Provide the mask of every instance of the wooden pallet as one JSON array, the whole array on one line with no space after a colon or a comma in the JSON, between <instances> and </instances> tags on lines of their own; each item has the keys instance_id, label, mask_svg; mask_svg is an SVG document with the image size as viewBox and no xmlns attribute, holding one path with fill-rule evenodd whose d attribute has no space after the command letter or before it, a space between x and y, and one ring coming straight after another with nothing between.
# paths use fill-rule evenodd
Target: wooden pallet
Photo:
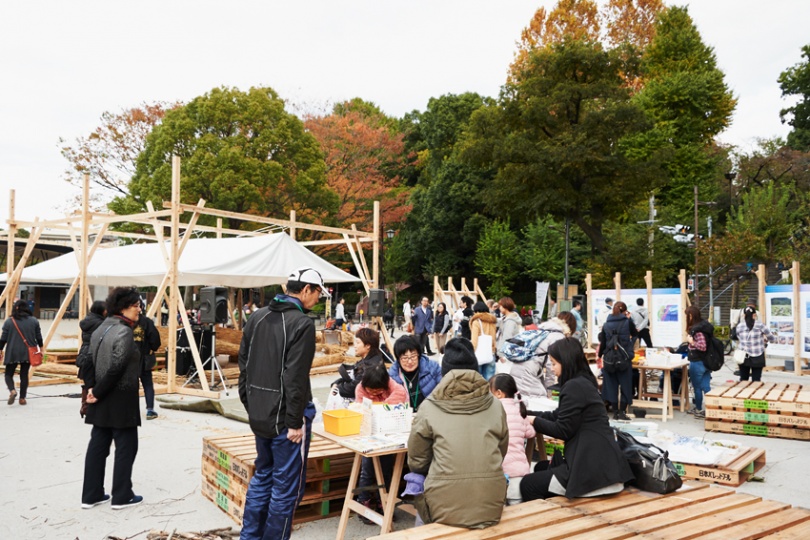
<instances>
[{"instance_id":1,"label":"wooden pallet","mask_svg":"<svg viewBox=\"0 0 810 540\"><path fill-rule=\"evenodd\" d=\"M807 539L810 531L810 511L717 486L688 481L679 491L668 495L659 495L630 488L617 495L587 499L567 499L560 497L547 500L538 500L504 508L500 524L481 530L472 530L433 524L374 537L381 540L474 539L551 539L604 540L632 538L724 540L769 538L794 539Z\"/></svg>"},{"instance_id":2,"label":"wooden pallet","mask_svg":"<svg viewBox=\"0 0 810 540\"><path fill-rule=\"evenodd\" d=\"M254 472L254 462L256 457L255 440L252 434L204 437L201 469L203 478L201 492L241 525L245 498L250 480ZM303 499L293 520L297 523L325 518L339 513L347 490L354 454L334 443L317 435L313 435L307 462L307 477Z\"/></svg>"},{"instance_id":3,"label":"wooden pallet","mask_svg":"<svg viewBox=\"0 0 810 540\"><path fill-rule=\"evenodd\" d=\"M736 456L729 462L714 466L699 465L684 463L673 463L681 476L685 479L703 481L737 487L746 481L755 473L764 467L766 458L764 449L750 448Z\"/></svg>"},{"instance_id":4,"label":"wooden pallet","mask_svg":"<svg viewBox=\"0 0 810 540\"><path fill-rule=\"evenodd\" d=\"M743 381L719 387L706 394L704 401L706 405L706 429L740 434L806 440L810 439L810 388L797 384L773 383Z\"/></svg>"}]
</instances>

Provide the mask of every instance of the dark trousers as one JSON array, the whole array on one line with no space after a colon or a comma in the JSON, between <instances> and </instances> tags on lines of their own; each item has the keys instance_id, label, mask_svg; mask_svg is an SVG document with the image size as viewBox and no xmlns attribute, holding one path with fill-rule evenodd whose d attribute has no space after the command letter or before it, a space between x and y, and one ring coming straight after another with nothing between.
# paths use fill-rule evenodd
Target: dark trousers
<instances>
[{"instance_id":1,"label":"dark trousers","mask_svg":"<svg viewBox=\"0 0 810 540\"><path fill-rule=\"evenodd\" d=\"M430 352L429 336L428 332L423 332L418 335L421 351L428 355L433 354L431 350Z\"/></svg>"},{"instance_id":2,"label":"dark trousers","mask_svg":"<svg viewBox=\"0 0 810 540\"><path fill-rule=\"evenodd\" d=\"M140 380L143 387L147 410L154 410L154 405L155 393L153 381L152 370L150 369L143 368L140 374Z\"/></svg>"},{"instance_id":3,"label":"dark trousers","mask_svg":"<svg viewBox=\"0 0 810 540\"><path fill-rule=\"evenodd\" d=\"M639 341L643 340L646 347L652 347L652 343L651 336L649 328L646 328L638 331L637 338Z\"/></svg>"},{"instance_id":4,"label":"dark trousers","mask_svg":"<svg viewBox=\"0 0 810 540\"><path fill-rule=\"evenodd\" d=\"M82 494L82 503L90 504L100 501L105 494L104 485L106 460L109 455L111 443L115 441L115 450L112 492L112 505L125 504L134 497L131 478L133 466L138 449L138 438L137 427L120 429L112 428L103 428L93 426L85 460L84 479Z\"/></svg>"},{"instance_id":5,"label":"dark trousers","mask_svg":"<svg viewBox=\"0 0 810 540\"><path fill-rule=\"evenodd\" d=\"M546 499L558 495L549 491L550 483L554 473L548 469L549 464L546 460L545 462L539 462L536 466L536 472L531 473L523 477L520 484L520 489L523 502L540 499Z\"/></svg>"},{"instance_id":6,"label":"dark trousers","mask_svg":"<svg viewBox=\"0 0 810 540\"><path fill-rule=\"evenodd\" d=\"M16 363L12 363L5 366L5 380L7 388L10 392L15 390L14 379L13 379L17 366L20 365L20 387L19 398L26 398L27 394L30 364L25 362L18 364Z\"/></svg>"},{"instance_id":7,"label":"dark trousers","mask_svg":"<svg viewBox=\"0 0 810 540\"><path fill-rule=\"evenodd\" d=\"M310 442L314 405L310 402L305 410L305 431L302 443L294 443L287 439L287 428L274 438L266 438L255 435L257 455L255 462L255 472L250 481L245 500L242 529L240 539L245 540L288 540L291 534L293 514L304 494L306 478L306 465Z\"/></svg>"},{"instance_id":8,"label":"dark trousers","mask_svg":"<svg viewBox=\"0 0 810 540\"><path fill-rule=\"evenodd\" d=\"M357 488L370 488L377 485L377 482L372 459L364 456L361 463L361 471ZM379 458L384 480L386 487L390 486L393 473L395 455L386 455ZM379 490L374 489L366 489L358 493L357 498L359 502L365 501L373 498L378 499Z\"/></svg>"},{"instance_id":9,"label":"dark trousers","mask_svg":"<svg viewBox=\"0 0 810 540\"><path fill-rule=\"evenodd\" d=\"M752 381L756 382L761 381L761 377L763 369L762 367L751 367L743 365L739 365L740 373L740 380L745 381L749 380L749 374Z\"/></svg>"}]
</instances>

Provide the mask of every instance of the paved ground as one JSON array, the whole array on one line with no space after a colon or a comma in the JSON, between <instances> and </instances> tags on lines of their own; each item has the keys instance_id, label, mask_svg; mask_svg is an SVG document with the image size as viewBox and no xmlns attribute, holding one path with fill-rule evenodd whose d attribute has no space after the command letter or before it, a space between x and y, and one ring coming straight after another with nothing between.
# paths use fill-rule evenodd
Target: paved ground
<instances>
[{"instance_id":1,"label":"paved ground","mask_svg":"<svg viewBox=\"0 0 810 540\"><path fill-rule=\"evenodd\" d=\"M121 511L112 511L108 505L88 510L79 509L84 455L90 430L79 417L76 384L31 388L28 406L0 404L0 475L3 479L3 488L0 492L0 539L102 540L111 535L121 538L144 539L150 529L186 531L202 530L235 525L228 517L200 494L200 462L203 436L235 432L249 432L246 425L219 416L160 409L160 418L144 423L139 432L140 446L133 475L136 493L145 496L144 505ZM709 437L737 440L767 449L767 466L759 474L766 482L744 484L739 490L797 505L810 506L807 488L810 483L810 442L714 434ZM328 539L334 537L338 519L334 518L299 526L293 537L299 539ZM677 412L676 419L660 427L685 435L705 436L702 422ZM359 539L374 535L377 529L360 523L356 517L351 520L348 539ZM315 394L323 400L333 375L314 377ZM772 372L766 374L766 381L798 382L795 376ZM411 527L413 518L399 511L397 529ZM715 375L714 385L733 378L730 369ZM108 487L113 462L108 461ZM810 384L810 379L806 377L799 383Z\"/></svg>"}]
</instances>

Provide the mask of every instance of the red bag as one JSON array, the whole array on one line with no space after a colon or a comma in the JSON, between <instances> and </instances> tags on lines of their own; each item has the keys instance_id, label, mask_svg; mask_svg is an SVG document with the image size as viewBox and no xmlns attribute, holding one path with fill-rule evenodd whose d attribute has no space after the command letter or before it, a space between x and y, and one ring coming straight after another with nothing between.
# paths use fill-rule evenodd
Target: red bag
<instances>
[{"instance_id":1,"label":"red bag","mask_svg":"<svg viewBox=\"0 0 810 540\"><path fill-rule=\"evenodd\" d=\"M30 365L35 367L41 365L43 360L43 355L42 351L38 345L30 346L22 333L13 317L12 316L12 321L19 334L26 346L28 350L28 354L29 360Z\"/></svg>"}]
</instances>

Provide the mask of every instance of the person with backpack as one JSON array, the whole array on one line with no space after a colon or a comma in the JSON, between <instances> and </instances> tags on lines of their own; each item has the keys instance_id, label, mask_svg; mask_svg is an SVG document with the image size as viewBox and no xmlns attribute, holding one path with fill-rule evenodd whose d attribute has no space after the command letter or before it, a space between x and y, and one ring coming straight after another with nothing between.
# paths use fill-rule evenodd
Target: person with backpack
<instances>
[{"instance_id":1,"label":"person with backpack","mask_svg":"<svg viewBox=\"0 0 810 540\"><path fill-rule=\"evenodd\" d=\"M637 331L626 306L624 302L618 301L613 304L612 312L607 318L599 335L599 348L602 364L602 374L603 378L602 391L603 400L612 406L615 420L630 420L626 413L628 406L632 403L633 391L633 375L632 370L633 344Z\"/></svg>"},{"instance_id":2,"label":"person with backpack","mask_svg":"<svg viewBox=\"0 0 810 540\"><path fill-rule=\"evenodd\" d=\"M708 359L710 344L713 337L714 328L712 324L702 319L699 308L690 305L685 311L687 331L687 336L689 367L689 377L692 383L694 391L694 406L687 411L696 418L705 418L705 412L703 408L703 394L711 390L711 371L704 362Z\"/></svg>"}]
</instances>

